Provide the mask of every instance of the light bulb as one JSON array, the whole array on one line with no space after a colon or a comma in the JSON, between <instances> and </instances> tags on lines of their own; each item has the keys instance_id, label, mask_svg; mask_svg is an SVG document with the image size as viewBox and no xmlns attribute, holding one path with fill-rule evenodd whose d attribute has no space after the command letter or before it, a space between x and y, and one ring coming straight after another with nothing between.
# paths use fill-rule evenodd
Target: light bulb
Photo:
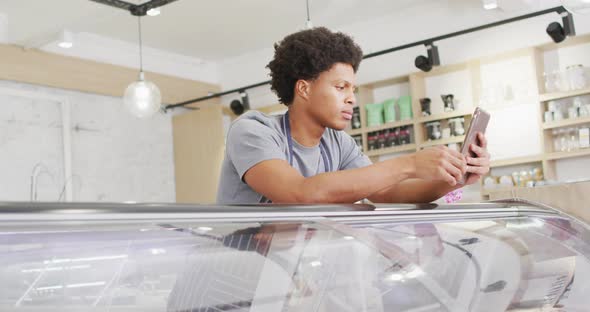
<instances>
[{"instance_id":1,"label":"light bulb","mask_svg":"<svg viewBox=\"0 0 590 312\"><path fill-rule=\"evenodd\" d=\"M127 88L124 95L124 106L130 113L139 118L146 118L151 116L160 110L161 100L161 93L157 86L152 82L141 79L142 74L140 76L140 80L131 83Z\"/></svg>"}]
</instances>

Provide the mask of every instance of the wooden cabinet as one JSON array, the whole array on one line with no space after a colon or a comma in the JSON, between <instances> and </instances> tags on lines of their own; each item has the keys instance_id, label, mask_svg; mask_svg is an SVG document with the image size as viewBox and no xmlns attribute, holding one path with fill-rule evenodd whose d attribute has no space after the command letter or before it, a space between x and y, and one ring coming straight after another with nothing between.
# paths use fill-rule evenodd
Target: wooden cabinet
<instances>
[{"instance_id":1,"label":"wooden cabinet","mask_svg":"<svg viewBox=\"0 0 590 312\"><path fill-rule=\"evenodd\" d=\"M216 198L222 160L225 147L221 105L204 106L197 110L173 117L174 162L175 166L176 201L180 203L214 203Z\"/></svg>"}]
</instances>

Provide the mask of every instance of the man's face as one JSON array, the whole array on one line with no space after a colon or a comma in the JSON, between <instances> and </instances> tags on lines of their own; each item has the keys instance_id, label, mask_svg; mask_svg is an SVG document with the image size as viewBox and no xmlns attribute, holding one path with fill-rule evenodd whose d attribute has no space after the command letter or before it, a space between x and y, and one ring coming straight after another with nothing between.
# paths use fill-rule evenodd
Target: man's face
<instances>
[{"instance_id":1,"label":"man's face","mask_svg":"<svg viewBox=\"0 0 590 312\"><path fill-rule=\"evenodd\" d=\"M327 71L321 73L318 78L310 83L309 101L307 103L307 110L317 122L326 127L338 130L346 128L352 118L353 106L357 101L354 94L356 78L352 65L341 63L336 63Z\"/></svg>"}]
</instances>

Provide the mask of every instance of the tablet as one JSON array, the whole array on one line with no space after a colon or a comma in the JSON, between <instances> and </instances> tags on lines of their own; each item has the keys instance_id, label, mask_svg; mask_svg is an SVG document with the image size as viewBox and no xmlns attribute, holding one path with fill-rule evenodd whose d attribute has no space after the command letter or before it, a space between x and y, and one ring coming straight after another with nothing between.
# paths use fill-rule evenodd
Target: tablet
<instances>
[{"instance_id":1,"label":"tablet","mask_svg":"<svg viewBox=\"0 0 590 312\"><path fill-rule=\"evenodd\" d=\"M477 137L477 132L485 133L488 123L490 119L490 114L478 107L476 107L471 121L463 143L461 149L461 154L467 157L476 157L478 156L469 149L470 145L473 144L481 146L481 143ZM463 185L469 174L469 173L467 173L459 183Z\"/></svg>"}]
</instances>

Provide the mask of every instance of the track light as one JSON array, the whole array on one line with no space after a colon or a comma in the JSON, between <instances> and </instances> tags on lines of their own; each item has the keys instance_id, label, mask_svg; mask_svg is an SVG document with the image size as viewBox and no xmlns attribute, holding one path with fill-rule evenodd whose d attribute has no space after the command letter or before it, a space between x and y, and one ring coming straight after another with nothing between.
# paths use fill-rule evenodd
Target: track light
<instances>
[{"instance_id":1,"label":"track light","mask_svg":"<svg viewBox=\"0 0 590 312\"><path fill-rule=\"evenodd\" d=\"M73 41L73 35L70 31L66 30L63 30L60 34L58 39L58 43L57 43L60 48L68 49L72 47L73 47L74 42Z\"/></svg>"},{"instance_id":2,"label":"track light","mask_svg":"<svg viewBox=\"0 0 590 312\"><path fill-rule=\"evenodd\" d=\"M243 99L241 101L237 99L233 100L230 104L230 108L234 114L239 115L250 109L248 94L244 91L239 91L241 99Z\"/></svg>"},{"instance_id":3,"label":"track light","mask_svg":"<svg viewBox=\"0 0 590 312\"><path fill-rule=\"evenodd\" d=\"M429 72L433 66L437 66L440 65L440 59L437 46L432 43L427 43L426 45L427 53L428 57L421 55L415 58L415 66L419 69L425 72Z\"/></svg>"},{"instance_id":4,"label":"track light","mask_svg":"<svg viewBox=\"0 0 590 312\"><path fill-rule=\"evenodd\" d=\"M555 43L559 43L565 40L569 36L575 36L575 28L574 24L573 15L565 10L559 12L562 19L563 26L557 22L553 22L549 24L546 30L547 33Z\"/></svg>"}]
</instances>

